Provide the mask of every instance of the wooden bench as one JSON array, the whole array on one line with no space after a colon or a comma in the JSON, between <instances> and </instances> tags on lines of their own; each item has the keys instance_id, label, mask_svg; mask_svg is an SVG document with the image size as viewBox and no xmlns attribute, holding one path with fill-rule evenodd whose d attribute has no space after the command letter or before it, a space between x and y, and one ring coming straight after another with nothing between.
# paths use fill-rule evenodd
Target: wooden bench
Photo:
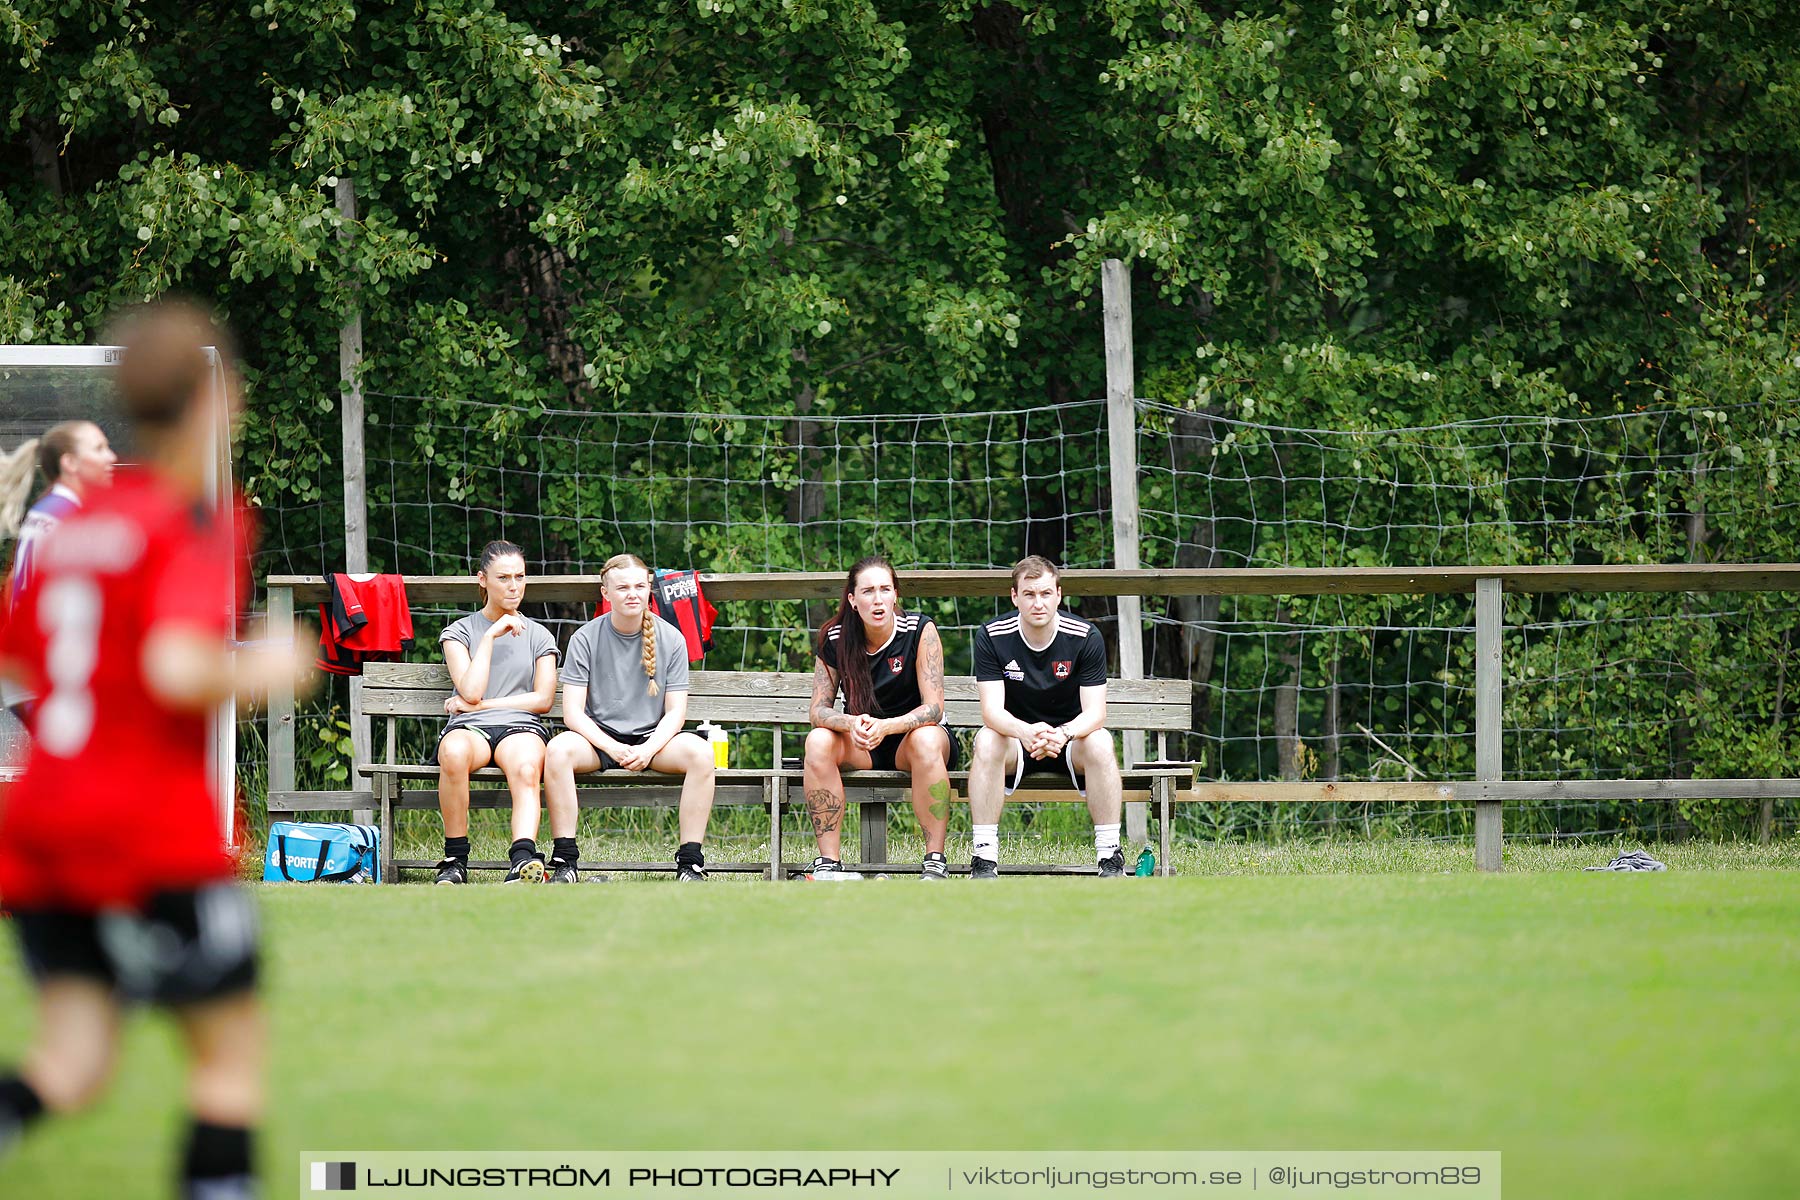
<instances>
[{"instance_id":1,"label":"wooden bench","mask_svg":"<svg viewBox=\"0 0 1800 1200\"><path fill-rule=\"evenodd\" d=\"M783 862L781 813L802 803L800 767L783 765L784 727L807 727L813 680L811 674L697 671L691 675L688 721L770 728L773 741L772 768L720 768L716 778L715 805L762 805L769 818L768 864L709 862L708 871L765 873L776 880L805 864ZM403 719L446 720L443 705L451 693L449 674L441 664L378 663L366 665L363 688L364 712L385 719L385 751L379 760L356 764L372 785L369 791L269 793L270 813L369 808L380 814L384 879L397 882L396 868L430 868L435 862L394 858L394 812L404 810L437 810L437 767L398 761L398 722ZM1184 680L1111 680L1108 691L1108 727L1115 732L1142 730L1159 734L1159 750L1168 733L1188 729L1190 688ZM887 862L887 810L890 803L908 803L909 776L899 771L845 772L846 802L858 805L860 870L912 872L918 865ZM582 807L673 807L679 802L680 778L616 770L578 775L578 801ZM1126 801L1156 801L1161 822L1161 873L1169 873L1170 819L1177 786L1193 779L1193 764L1162 761L1123 771ZM972 677L946 679L947 722L954 727L978 727L981 713ZM491 766L473 773L472 782L501 786L471 788L471 808L510 808L502 773ZM1038 774L1027 778L1014 800L1079 801L1079 795L1052 775ZM670 862L582 862L582 870L670 871ZM1090 873L1092 867L1006 864L1007 873ZM950 776L957 795L966 798L966 770ZM500 869L508 864L483 861L470 866ZM802 734L786 736L797 753ZM548 717L560 719L560 697ZM433 785L408 787L408 780Z\"/></svg>"}]
</instances>

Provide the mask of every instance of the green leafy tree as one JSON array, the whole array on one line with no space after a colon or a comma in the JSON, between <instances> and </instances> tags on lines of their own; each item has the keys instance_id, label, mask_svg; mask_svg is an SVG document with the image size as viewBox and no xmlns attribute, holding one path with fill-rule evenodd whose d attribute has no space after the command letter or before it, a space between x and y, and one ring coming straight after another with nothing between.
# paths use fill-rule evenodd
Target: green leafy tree
<instances>
[{"instance_id":1,"label":"green leafy tree","mask_svg":"<svg viewBox=\"0 0 1800 1200\"><path fill-rule=\"evenodd\" d=\"M1296 0L1224 7L1174 0L1037 3L709 0L584 7L517 0L188 7L162 0L0 0L0 340L92 340L117 305L175 287L215 301L239 332L252 383L240 478L278 520L294 568L337 558L337 329L362 313L367 389L408 398L374 431L399 467L373 487L401 545L426 546L430 527L400 500L459 504L498 488L504 508L543 517L567 558L596 558L611 537L650 535L656 504L771 514L753 539L692 523L680 551L698 563L812 566L808 541L877 494L875 447L826 454L824 420L848 414L1027 409L1101 394L1098 265L1111 256L1134 264L1140 393L1169 407L1145 418L1145 456L1171 468L1147 482L1146 560L1159 565L1720 560L1799 557L1791 492L1800 426L1800 350L1789 321L1800 219L1800 35L1782 3ZM1666 762L1671 773L1774 769L1794 756L1788 677L1745 665L1786 660L1794 619L1779 597L1686 600L1673 621L1666 597L1515 600L1516 620L1567 625L1556 646L1520 645L1514 694L1518 767L1605 773L1618 763ZM1212 764L1231 773L1368 772L1373 761L1308 761L1308 739L1338 744L1333 695L1367 707L1406 688L1432 771L1469 770L1467 652L1450 642L1426 665L1374 628L1444 616L1428 602L1371 600L1328 611L1294 601L1243 599L1231 616L1286 627L1326 617L1349 630L1336 641L1270 636L1239 660L1277 692L1251 740L1280 752ZM646 433L640 413L722 413L688 450L706 485L674 495L644 459L531 463L551 411L619 413L621 446ZM1087 517L1034 523L1039 548L1076 562L1107 560L1103 465L1079 444L997 449L1002 470L1069 473L1035 500ZM1170 644L1157 666L1205 683L1196 727L1216 718L1214 638ZM956 561L951 528L923 520L891 532L890 552L920 561ZM782 447L749 464L732 417L783 417ZM1555 420L1613 417L1601 445L1558 442ZM1556 731L1620 714L1616 737L1582 747ZM1606 671L1621 661L1674 663L1678 685ZM1453 427L1503 415L1521 419L1478 447ZM495 480L499 465L546 472L542 489ZM1339 440L1297 450L1281 429L1332 430ZM1439 503L1449 480L1467 484L1454 520ZM1020 520L1023 501L994 496L993 520ZM1189 623L1218 614L1196 599L1173 607ZM1526 446L1545 467L1515 470Z\"/></svg>"}]
</instances>

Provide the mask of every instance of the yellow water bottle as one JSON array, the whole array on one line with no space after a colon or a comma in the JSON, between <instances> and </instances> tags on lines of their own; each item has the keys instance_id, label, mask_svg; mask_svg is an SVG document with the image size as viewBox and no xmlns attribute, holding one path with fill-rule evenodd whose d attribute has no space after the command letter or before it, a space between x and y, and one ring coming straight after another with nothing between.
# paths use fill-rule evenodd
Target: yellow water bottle
<instances>
[{"instance_id":1,"label":"yellow water bottle","mask_svg":"<svg viewBox=\"0 0 1800 1200\"><path fill-rule=\"evenodd\" d=\"M707 731L707 739L712 749L715 767L723 769L729 766L729 735L723 727L709 723L699 726Z\"/></svg>"}]
</instances>

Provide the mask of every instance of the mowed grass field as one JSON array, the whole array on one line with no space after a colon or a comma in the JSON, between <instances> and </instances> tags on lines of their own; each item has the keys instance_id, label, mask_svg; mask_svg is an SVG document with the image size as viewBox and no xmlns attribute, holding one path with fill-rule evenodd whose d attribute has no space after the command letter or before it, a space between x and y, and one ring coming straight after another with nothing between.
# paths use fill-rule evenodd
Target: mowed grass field
<instances>
[{"instance_id":1,"label":"mowed grass field","mask_svg":"<svg viewBox=\"0 0 1800 1200\"><path fill-rule=\"evenodd\" d=\"M1783 1197L1800 1190L1800 1020L1800 875L1790 870L1708 870L1634 876L1568 873L1207 876L1163 880L1021 879L927 887L911 880L822 885L624 883L570 888L263 888L275 1047L273 1102L264 1157L272 1195L286 1195L302 1149L895 1148L1500 1149L1507 1197ZM92 1114L41 1127L0 1166L0 1196L108 1197L164 1194L181 1114L179 1060L166 1022L139 1018L116 1091ZM28 1033L29 1000L8 946L0 973L0 1055L11 1057Z\"/></svg>"}]
</instances>

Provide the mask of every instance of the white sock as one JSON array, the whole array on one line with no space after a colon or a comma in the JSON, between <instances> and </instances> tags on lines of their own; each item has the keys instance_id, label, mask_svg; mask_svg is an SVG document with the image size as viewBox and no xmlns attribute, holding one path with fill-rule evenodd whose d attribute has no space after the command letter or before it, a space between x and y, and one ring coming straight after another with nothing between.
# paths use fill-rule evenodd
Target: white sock
<instances>
[{"instance_id":1,"label":"white sock","mask_svg":"<svg viewBox=\"0 0 1800 1200\"><path fill-rule=\"evenodd\" d=\"M1096 824L1094 828L1094 842L1097 861L1107 859L1120 850L1120 823Z\"/></svg>"},{"instance_id":2,"label":"white sock","mask_svg":"<svg viewBox=\"0 0 1800 1200\"><path fill-rule=\"evenodd\" d=\"M974 824L973 829L973 846L972 855L998 863L998 823L992 824Z\"/></svg>"}]
</instances>

